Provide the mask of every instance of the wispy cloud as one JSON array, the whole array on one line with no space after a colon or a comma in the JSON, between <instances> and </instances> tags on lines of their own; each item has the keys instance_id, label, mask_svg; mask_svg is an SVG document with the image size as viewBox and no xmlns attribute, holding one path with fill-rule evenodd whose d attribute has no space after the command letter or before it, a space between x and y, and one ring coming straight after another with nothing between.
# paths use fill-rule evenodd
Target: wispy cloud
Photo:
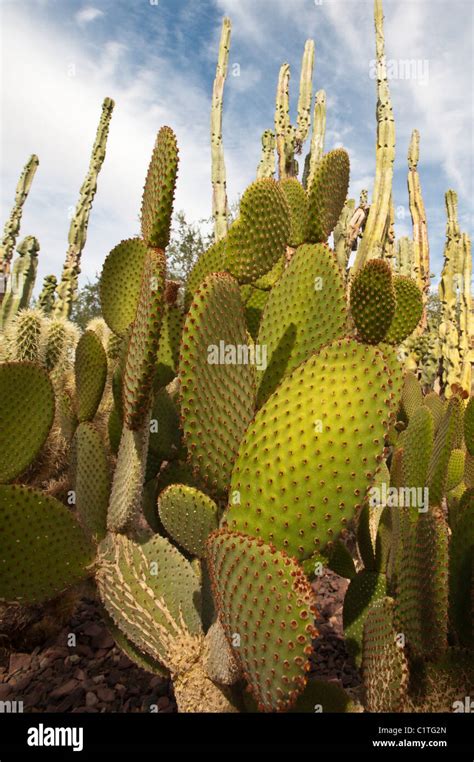
<instances>
[{"instance_id":1,"label":"wispy cloud","mask_svg":"<svg viewBox=\"0 0 474 762\"><path fill-rule=\"evenodd\" d=\"M104 16L103 11L97 8L93 7L84 7L75 14L75 18L78 23L82 25L87 24L94 21L99 18Z\"/></svg>"}]
</instances>

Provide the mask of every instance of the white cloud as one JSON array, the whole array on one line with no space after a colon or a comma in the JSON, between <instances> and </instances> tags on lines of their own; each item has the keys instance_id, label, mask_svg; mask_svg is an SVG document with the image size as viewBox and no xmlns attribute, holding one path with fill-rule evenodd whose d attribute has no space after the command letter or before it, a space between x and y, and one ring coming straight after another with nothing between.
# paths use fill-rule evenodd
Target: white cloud
<instances>
[{"instance_id":1,"label":"white cloud","mask_svg":"<svg viewBox=\"0 0 474 762\"><path fill-rule=\"evenodd\" d=\"M86 24L91 22L105 15L102 10L92 7L84 7L74 15L76 20L79 24Z\"/></svg>"}]
</instances>

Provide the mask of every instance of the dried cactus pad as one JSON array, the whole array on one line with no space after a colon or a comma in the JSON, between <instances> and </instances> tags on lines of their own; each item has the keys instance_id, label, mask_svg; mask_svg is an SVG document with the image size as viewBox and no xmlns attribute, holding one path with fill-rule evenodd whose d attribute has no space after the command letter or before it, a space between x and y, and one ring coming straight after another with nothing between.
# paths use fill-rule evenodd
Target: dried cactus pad
<instances>
[{"instance_id":1,"label":"dried cactus pad","mask_svg":"<svg viewBox=\"0 0 474 762\"><path fill-rule=\"evenodd\" d=\"M198 657L202 642L201 625L197 609L199 586L197 578L187 560L164 538L158 535L140 546L122 534L106 537L101 546L97 578L99 593L107 611L116 624L140 651L155 659L173 672L179 672Z\"/></svg>"},{"instance_id":2,"label":"dried cactus pad","mask_svg":"<svg viewBox=\"0 0 474 762\"><path fill-rule=\"evenodd\" d=\"M17 485L1 485L0 493L0 599L25 603L37 603L51 598L87 576L92 570L95 550L67 508L57 500L28 487Z\"/></svg>"},{"instance_id":3,"label":"dried cactus pad","mask_svg":"<svg viewBox=\"0 0 474 762\"><path fill-rule=\"evenodd\" d=\"M226 493L232 468L240 442L253 414L255 394L254 379L254 368L240 350L248 346L248 338L238 284L231 276L225 273L216 273L209 275L196 292L183 329L179 374L181 383L181 413L186 444L189 452L190 462L203 481L216 493Z\"/></svg>"},{"instance_id":4,"label":"dried cactus pad","mask_svg":"<svg viewBox=\"0 0 474 762\"><path fill-rule=\"evenodd\" d=\"M384 446L384 434L391 418L390 410L392 391L390 376L381 351L349 339L334 342L311 357L286 378L257 414L247 430L232 474L231 487L232 503L227 516L230 529L247 533L273 543L302 561L325 549L328 544L334 542L362 504L367 487L374 477Z\"/></svg>"},{"instance_id":5,"label":"dried cactus pad","mask_svg":"<svg viewBox=\"0 0 474 762\"><path fill-rule=\"evenodd\" d=\"M53 387L46 371L33 363L8 362L0 364L0 482L10 481L23 472L37 456L47 437L53 421L55 404Z\"/></svg>"},{"instance_id":6,"label":"dried cactus pad","mask_svg":"<svg viewBox=\"0 0 474 762\"><path fill-rule=\"evenodd\" d=\"M136 314L143 269L147 250L146 244L140 239L129 239L121 242L108 254L102 270L100 282L100 298L102 313L107 324L112 331L119 336L124 337Z\"/></svg>"},{"instance_id":7,"label":"dried cactus pad","mask_svg":"<svg viewBox=\"0 0 474 762\"><path fill-rule=\"evenodd\" d=\"M269 271L285 251L290 234L290 223L289 210L283 191L274 179L265 178L254 182L245 191L240 204L240 216L232 225L225 240L225 255L224 268L241 283L251 283Z\"/></svg>"},{"instance_id":8,"label":"dried cactus pad","mask_svg":"<svg viewBox=\"0 0 474 762\"><path fill-rule=\"evenodd\" d=\"M310 242L326 242L337 223L346 199L349 183L350 166L348 153L343 149L336 149L326 154L318 164L312 184L308 191L309 224L306 240Z\"/></svg>"},{"instance_id":9,"label":"dried cactus pad","mask_svg":"<svg viewBox=\"0 0 474 762\"><path fill-rule=\"evenodd\" d=\"M159 131L148 170L142 201L141 218L142 234L145 241L150 246L164 249L169 244L171 223L178 164L178 148L175 134L171 128L164 126Z\"/></svg>"},{"instance_id":10,"label":"dried cactus pad","mask_svg":"<svg viewBox=\"0 0 474 762\"><path fill-rule=\"evenodd\" d=\"M212 534L208 541L208 561L219 618L237 660L261 711L275 711L288 709L295 701L304 688L309 667L308 657L311 652L311 639L316 633L313 625L314 613L314 593L305 575L294 559L257 539L229 531L225 528Z\"/></svg>"},{"instance_id":11,"label":"dried cactus pad","mask_svg":"<svg viewBox=\"0 0 474 762\"><path fill-rule=\"evenodd\" d=\"M196 489L185 485L176 484L171 485L160 494L158 499L159 515L165 529L176 542L187 551L195 556L201 557L205 555L205 545L208 535L218 527L218 510L216 504L208 496Z\"/></svg>"}]
</instances>

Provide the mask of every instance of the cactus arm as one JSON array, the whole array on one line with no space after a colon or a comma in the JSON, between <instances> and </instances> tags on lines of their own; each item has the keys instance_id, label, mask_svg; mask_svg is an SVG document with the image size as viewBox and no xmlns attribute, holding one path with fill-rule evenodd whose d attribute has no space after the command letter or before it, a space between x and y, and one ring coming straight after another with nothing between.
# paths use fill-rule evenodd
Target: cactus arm
<instances>
[{"instance_id":1,"label":"cactus arm","mask_svg":"<svg viewBox=\"0 0 474 762\"><path fill-rule=\"evenodd\" d=\"M33 154L26 164L20 176L16 189L14 206L4 228L4 233L0 245L0 273L5 279L8 275L16 241L19 233L23 207L29 193L39 162L38 157ZM0 300L2 295L2 290L0 287Z\"/></svg>"},{"instance_id":2,"label":"cactus arm","mask_svg":"<svg viewBox=\"0 0 474 762\"><path fill-rule=\"evenodd\" d=\"M287 167L289 159L288 154L288 147L292 130L290 122L289 111L289 89L290 69L288 64L284 63L280 68L277 88L275 116L275 124L276 146L278 158L278 173L280 180L287 176Z\"/></svg>"},{"instance_id":3,"label":"cactus arm","mask_svg":"<svg viewBox=\"0 0 474 762\"><path fill-rule=\"evenodd\" d=\"M425 209L418 170L419 150L419 130L413 130L408 155L408 186L410 213L412 218L414 254L417 283L422 292L424 308L422 324L422 328L426 328L426 305L430 284L430 267L429 244Z\"/></svg>"},{"instance_id":4,"label":"cactus arm","mask_svg":"<svg viewBox=\"0 0 474 762\"><path fill-rule=\"evenodd\" d=\"M38 299L38 306L42 309L44 313L48 315L51 313L54 306L55 298L55 293L57 284L57 280L54 274L44 276L42 290Z\"/></svg>"},{"instance_id":5,"label":"cactus arm","mask_svg":"<svg viewBox=\"0 0 474 762\"><path fill-rule=\"evenodd\" d=\"M39 244L36 238L32 236L27 236L19 245L17 249L18 255L13 265L12 274L7 286L7 292L0 306L0 328L4 329L11 318L21 309L28 308L35 283L38 265L38 260Z\"/></svg>"},{"instance_id":6,"label":"cactus arm","mask_svg":"<svg viewBox=\"0 0 474 762\"><path fill-rule=\"evenodd\" d=\"M439 295L442 306L442 320L439 326L439 334L441 346L442 368L442 383L446 390L446 395L450 396L450 385L458 381L460 373L460 360L458 326L456 311L457 300L456 295L456 284L459 250L461 235L457 217L457 194L452 190L448 190L445 195L447 216L446 239L444 251L444 263L439 288Z\"/></svg>"},{"instance_id":7,"label":"cactus arm","mask_svg":"<svg viewBox=\"0 0 474 762\"><path fill-rule=\"evenodd\" d=\"M107 98L103 102L101 115L92 152L89 168L85 179L81 187L79 200L70 226L68 238L68 248L60 282L57 288L57 298L53 311L55 317L69 317L73 302L77 297L78 279L81 255L86 242L90 212L97 188L97 179L105 157L106 145L112 112L115 105L113 99Z\"/></svg>"},{"instance_id":8,"label":"cactus arm","mask_svg":"<svg viewBox=\"0 0 474 762\"><path fill-rule=\"evenodd\" d=\"M216 242L226 235L228 228L228 222L227 215L228 209L226 187L226 173L222 135L222 116L224 87L227 73L231 34L231 23L228 17L223 19L216 73L213 88L211 115L211 160L212 164L211 175L213 191L213 198L212 205L215 228L215 238Z\"/></svg>"},{"instance_id":9,"label":"cactus arm","mask_svg":"<svg viewBox=\"0 0 474 762\"><path fill-rule=\"evenodd\" d=\"M324 146L326 125L326 94L324 90L319 90L316 94L314 107L313 122L313 130L310 151L305 160L305 169L302 182L305 188L309 188L312 183L317 165L322 158L324 150Z\"/></svg>"},{"instance_id":10,"label":"cactus arm","mask_svg":"<svg viewBox=\"0 0 474 762\"><path fill-rule=\"evenodd\" d=\"M306 139L309 133L311 118L312 88L312 77L314 66L314 54L315 48L313 40L307 40L305 46L302 60L297 118L297 124L294 135L297 143L301 145Z\"/></svg>"},{"instance_id":11,"label":"cactus arm","mask_svg":"<svg viewBox=\"0 0 474 762\"><path fill-rule=\"evenodd\" d=\"M262 135L262 147L261 158L257 170L257 179L268 178L266 177L273 178L275 171L275 147L276 143L275 138L275 134L270 130L266 130Z\"/></svg>"},{"instance_id":12,"label":"cactus arm","mask_svg":"<svg viewBox=\"0 0 474 762\"><path fill-rule=\"evenodd\" d=\"M473 352L471 348L472 330L472 306L471 287L472 265L471 240L467 234L462 234L461 239L462 263L460 291L460 314L459 318L460 324L460 350L462 366L461 371L460 383L464 390L470 393L471 389L471 383L472 363L474 360Z\"/></svg>"},{"instance_id":13,"label":"cactus arm","mask_svg":"<svg viewBox=\"0 0 474 762\"><path fill-rule=\"evenodd\" d=\"M354 275L361 269L368 259L381 256L384 245L384 238L387 228L387 218L390 214L390 206L392 189L393 169L395 154L395 128L393 112L389 89L385 58L385 46L383 26L383 12L381 0L375 0L374 10L375 14L377 77L377 106L376 110L377 122L376 167L372 201L362 241L357 253L353 268Z\"/></svg>"}]
</instances>

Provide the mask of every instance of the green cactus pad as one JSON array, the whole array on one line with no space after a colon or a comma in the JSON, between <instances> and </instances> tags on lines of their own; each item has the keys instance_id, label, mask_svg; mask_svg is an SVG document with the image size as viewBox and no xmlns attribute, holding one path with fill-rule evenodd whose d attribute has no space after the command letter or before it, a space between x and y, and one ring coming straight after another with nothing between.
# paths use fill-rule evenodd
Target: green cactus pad
<instances>
[{"instance_id":1,"label":"green cactus pad","mask_svg":"<svg viewBox=\"0 0 474 762\"><path fill-rule=\"evenodd\" d=\"M364 625L362 653L362 669L365 692L365 709L370 712L398 712L402 711L408 684L409 676L407 658L403 649L397 640L394 625L394 601L390 598L384 598L375 604L369 612Z\"/></svg>"},{"instance_id":2,"label":"green cactus pad","mask_svg":"<svg viewBox=\"0 0 474 762\"><path fill-rule=\"evenodd\" d=\"M285 270L287 262L286 253L278 259L271 269L252 284L255 288L270 291L277 282Z\"/></svg>"},{"instance_id":3,"label":"green cactus pad","mask_svg":"<svg viewBox=\"0 0 474 762\"><path fill-rule=\"evenodd\" d=\"M77 415L74 408L75 407L70 395L65 391L59 393L57 399L57 417L61 433L66 442L70 443L73 437L78 424Z\"/></svg>"},{"instance_id":4,"label":"green cactus pad","mask_svg":"<svg viewBox=\"0 0 474 762\"><path fill-rule=\"evenodd\" d=\"M164 306L163 302L166 264L163 252L157 249L149 249L145 261L136 316L131 331L122 383L124 419L124 423L129 429L138 430L149 410L161 324Z\"/></svg>"},{"instance_id":5,"label":"green cactus pad","mask_svg":"<svg viewBox=\"0 0 474 762\"><path fill-rule=\"evenodd\" d=\"M0 489L0 599L7 601L17 601L27 604L40 602L53 597L92 573L92 565L95 553L94 548L72 516L69 510L57 500L31 488L17 485L2 485Z\"/></svg>"},{"instance_id":6,"label":"green cactus pad","mask_svg":"<svg viewBox=\"0 0 474 762\"><path fill-rule=\"evenodd\" d=\"M210 533L218 528L218 510L216 504L208 496L196 489L182 485L176 484L170 486L159 494L158 505L159 515L163 525L170 536L191 555L201 557L205 555L205 543Z\"/></svg>"},{"instance_id":7,"label":"green cactus pad","mask_svg":"<svg viewBox=\"0 0 474 762\"><path fill-rule=\"evenodd\" d=\"M179 373L181 384L181 412L186 443L188 448L190 461L200 478L216 493L226 493L232 468L240 442L253 414L255 394L254 385L254 367L250 364L239 364L238 348L249 346L238 284L232 277L224 273L210 275L201 285L196 293L184 325ZM223 347L225 356L220 356ZM227 355L225 347L230 347ZM242 353L241 361L246 359Z\"/></svg>"},{"instance_id":8,"label":"green cactus pad","mask_svg":"<svg viewBox=\"0 0 474 762\"><path fill-rule=\"evenodd\" d=\"M449 401L445 414L436 434L433 451L428 471L427 482L429 489L429 493L430 505L438 506L446 492L448 476L448 468L452 450L456 447L456 440L462 425L462 401L457 397L452 397Z\"/></svg>"},{"instance_id":9,"label":"green cactus pad","mask_svg":"<svg viewBox=\"0 0 474 762\"><path fill-rule=\"evenodd\" d=\"M390 265L387 260L377 259L372 259L357 273L353 280L350 293L350 310L361 341L371 344L376 344L384 340L391 324L396 310L396 298Z\"/></svg>"},{"instance_id":10,"label":"green cactus pad","mask_svg":"<svg viewBox=\"0 0 474 762\"><path fill-rule=\"evenodd\" d=\"M466 406L464 414L464 439L469 455L474 456L474 397L471 397Z\"/></svg>"},{"instance_id":11,"label":"green cactus pad","mask_svg":"<svg viewBox=\"0 0 474 762\"><path fill-rule=\"evenodd\" d=\"M109 445L113 454L117 454L119 448L122 430L122 421L115 407L110 412L108 423L108 429L107 427Z\"/></svg>"},{"instance_id":12,"label":"green cactus pad","mask_svg":"<svg viewBox=\"0 0 474 762\"><path fill-rule=\"evenodd\" d=\"M225 243L226 239L223 239L215 243L200 256L189 274L186 282L185 303L186 311L190 306L195 292L201 284L210 274L223 271L224 267Z\"/></svg>"},{"instance_id":13,"label":"green cactus pad","mask_svg":"<svg viewBox=\"0 0 474 762\"><path fill-rule=\"evenodd\" d=\"M149 246L164 249L169 244L171 223L178 165L178 150L176 137L171 128L165 126L160 129L157 136L146 179L143 195L141 211L141 227L143 239Z\"/></svg>"},{"instance_id":14,"label":"green cactus pad","mask_svg":"<svg viewBox=\"0 0 474 762\"><path fill-rule=\"evenodd\" d=\"M445 412L444 403L436 392L430 392L423 398L423 403L431 412L433 416L434 424L434 429L436 433L437 431Z\"/></svg>"},{"instance_id":15,"label":"green cactus pad","mask_svg":"<svg viewBox=\"0 0 474 762\"><path fill-rule=\"evenodd\" d=\"M160 463L165 460L170 461L179 458L185 458L185 452L183 452L182 439L182 432L180 426L179 410L174 397L169 393L167 389L163 388L158 391L154 400L150 418L150 429L149 450L156 458Z\"/></svg>"},{"instance_id":16,"label":"green cactus pad","mask_svg":"<svg viewBox=\"0 0 474 762\"><path fill-rule=\"evenodd\" d=\"M353 579L356 575L356 570L353 557L345 545L339 540L334 545L327 565L330 570L347 579Z\"/></svg>"},{"instance_id":17,"label":"green cactus pad","mask_svg":"<svg viewBox=\"0 0 474 762\"><path fill-rule=\"evenodd\" d=\"M361 711L357 706L354 700L342 688L335 684L321 680L317 680L310 678L304 691L298 698L295 705L290 710L291 713L324 713L348 713Z\"/></svg>"},{"instance_id":18,"label":"green cactus pad","mask_svg":"<svg viewBox=\"0 0 474 762\"><path fill-rule=\"evenodd\" d=\"M470 453L466 451L465 455L465 459L464 480L466 487L469 488L474 487L474 456L470 455Z\"/></svg>"},{"instance_id":19,"label":"green cactus pad","mask_svg":"<svg viewBox=\"0 0 474 762\"><path fill-rule=\"evenodd\" d=\"M165 386L173 380L177 373L179 361L179 351L182 332L184 321L184 316L182 310L175 305L165 303L158 350L157 354L154 381L154 388L156 389Z\"/></svg>"},{"instance_id":20,"label":"green cactus pad","mask_svg":"<svg viewBox=\"0 0 474 762\"><path fill-rule=\"evenodd\" d=\"M396 296L396 309L385 340L389 343L397 345L410 336L417 326L422 316L423 310L423 303L422 294L416 283L408 277L401 275L393 275L393 284Z\"/></svg>"},{"instance_id":21,"label":"green cactus pad","mask_svg":"<svg viewBox=\"0 0 474 762\"><path fill-rule=\"evenodd\" d=\"M302 570L292 558L257 539L222 529L211 535L208 541L208 561L218 615L237 661L261 710L270 711L289 709L304 688L309 667L308 657L311 652L311 638L316 634L312 622L314 615L314 593Z\"/></svg>"},{"instance_id":22,"label":"green cactus pad","mask_svg":"<svg viewBox=\"0 0 474 762\"><path fill-rule=\"evenodd\" d=\"M107 528L113 532L123 531L133 521L140 509L142 501L142 493L145 474L149 434L149 425L144 425L139 431L132 431L123 426L123 428L113 480L107 517Z\"/></svg>"},{"instance_id":23,"label":"green cactus pad","mask_svg":"<svg viewBox=\"0 0 474 762\"><path fill-rule=\"evenodd\" d=\"M106 531L107 508L109 499L110 485L107 457L101 436L91 423L82 423L78 426L73 440L72 457L73 482L76 499L76 508L80 522L87 534L96 541L104 538Z\"/></svg>"},{"instance_id":24,"label":"green cactus pad","mask_svg":"<svg viewBox=\"0 0 474 762\"><path fill-rule=\"evenodd\" d=\"M423 395L420 383L415 375L411 372L406 372L404 382L402 393L402 409L408 420L413 416L416 410L422 406L423 402Z\"/></svg>"},{"instance_id":25,"label":"green cactus pad","mask_svg":"<svg viewBox=\"0 0 474 762\"><path fill-rule=\"evenodd\" d=\"M465 462L465 452L461 449L454 449L451 453L448 464L446 487L446 492L449 492L459 485L464 476Z\"/></svg>"},{"instance_id":26,"label":"green cactus pad","mask_svg":"<svg viewBox=\"0 0 474 762\"><path fill-rule=\"evenodd\" d=\"M390 380L383 356L376 348L362 345L350 338L335 342L311 357L286 378L257 414L246 432L232 475L231 492L240 498L229 508L228 521L230 529L244 532L272 543L302 561L317 552L323 552L328 544L336 540L362 503L367 486L372 480L383 451L385 431L389 424L391 399Z\"/></svg>"},{"instance_id":27,"label":"green cactus pad","mask_svg":"<svg viewBox=\"0 0 474 762\"><path fill-rule=\"evenodd\" d=\"M198 658L202 643L201 625L196 607L199 590L198 581L188 561L164 538L158 535L140 546L123 535L108 536L101 546L96 577L100 596L109 615L135 647L173 672L191 665Z\"/></svg>"},{"instance_id":28,"label":"green cactus pad","mask_svg":"<svg viewBox=\"0 0 474 762\"><path fill-rule=\"evenodd\" d=\"M206 641L207 647L205 668L208 675L213 681L221 685L233 685L239 680L241 676L239 667L234 657L232 650L227 641L224 630L218 619L212 623L206 635Z\"/></svg>"},{"instance_id":29,"label":"green cactus pad","mask_svg":"<svg viewBox=\"0 0 474 762\"><path fill-rule=\"evenodd\" d=\"M280 186L283 191L288 204L290 215L290 234L287 242L289 246L297 248L306 241L306 237L308 225L308 198L305 190L299 181L295 178L286 178L280 181Z\"/></svg>"},{"instance_id":30,"label":"green cactus pad","mask_svg":"<svg viewBox=\"0 0 474 762\"><path fill-rule=\"evenodd\" d=\"M103 393L107 375L107 357L101 341L93 331L85 331L81 337L76 347L74 371L75 375L76 401L77 415L79 422L92 420L99 406Z\"/></svg>"},{"instance_id":31,"label":"green cactus pad","mask_svg":"<svg viewBox=\"0 0 474 762\"><path fill-rule=\"evenodd\" d=\"M245 309L245 316L246 324L250 334L255 341L257 338L260 324L263 311L270 295L270 291L256 288L249 284L240 287L241 296Z\"/></svg>"},{"instance_id":32,"label":"green cactus pad","mask_svg":"<svg viewBox=\"0 0 474 762\"><path fill-rule=\"evenodd\" d=\"M370 610L376 602L384 598L387 592L387 581L385 575L376 572L363 570L351 580L344 599L343 612L343 621L345 641L348 652L354 659L359 667L362 659L362 647L364 623Z\"/></svg>"},{"instance_id":33,"label":"green cactus pad","mask_svg":"<svg viewBox=\"0 0 474 762\"><path fill-rule=\"evenodd\" d=\"M145 654L136 647L116 625L113 620L103 608L101 614L107 628L114 640L116 644L132 662L145 671L165 678L169 678L169 672L158 662Z\"/></svg>"},{"instance_id":34,"label":"green cactus pad","mask_svg":"<svg viewBox=\"0 0 474 762\"><path fill-rule=\"evenodd\" d=\"M350 166L348 153L343 149L337 149L325 154L317 166L313 180L308 192L309 223L306 241L317 243L326 241L336 225L339 218L346 199L349 183Z\"/></svg>"},{"instance_id":35,"label":"green cactus pad","mask_svg":"<svg viewBox=\"0 0 474 762\"><path fill-rule=\"evenodd\" d=\"M454 625L461 644L472 648L474 644L474 602L472 593L474 589L474 490L469 490L463 498L459 507L458 518L453 528L450 546L450 568L449 583L450 617Z\"/></svg>"},{"instance_id":36,"label":"green cactus pad","mask_svg":"<svg viewBox=\"0 0 474 762\"><path fill-rule=\"evenodd\" d=\"M409 487L424 487L426 483L429 465L432 456L434 440L434 420L430 411L426 406L421 406L413 414L406 429L403 446L402 467L404 486Z\"/></svg>"},{"instance_id":37,"label":"green cactus pad","mask_svg":"<svg viewBox=\"0 0 474 762\"><path fill-rule=\"evenodd\" d=\"M280 257L284 254L290 233L290 222L289 211L285 196L278 182L268 177L256 181L247 188L240 201L240 215L230 228L225 240L225 248L224 269L236 278L241 283L252 283L270 270Z\"/></svg>"},{"instance_id":38,"label":"green cactus pad","mask_svg":"<svg viewBox=\"0 0 474 762\"><path fill-rule=\"evenodd\" d=\"M192 468L188 463L179 461L173 461L166 464L160 471L157 477L158 492L162 491L171 484L180 484L194 487L198 487Z\"/></svg>"},{"instance_id":39,"label":"green cactus pad","mask_svg":"<svg viewBox=\"0 0 474 762\"><path fill-rule=\"evenodd\" d=\"M448 571L448 532L446 522L439 508L431 508L425 513L420 513L416 519L405 509L401 516L401 538L397 571L397 588L396 607L398 631L404 634L413 654L417 656L432 659L439 658L445 650L447 645Z\"/></svg>"},{"instance_id":40,"label":"green cactus pad","mask_svg":"<svg viewBox=\"0 0 474 762\"><path fill-rule=\"evenodd\" d=\"M267 369L258 373L259 385L257 399L259 407L278 386L282 378L323 346L343 335L346 319L345 290L342 277L333 254L326 245L303 245L298 248L289 265L271 292L262 317L257 342L261 346L267 348Z\"/></svg>"},{"instance_id":41,"label":"green cactus pad","mask_svg":"<svg viewBox=\"0 0 474 762\"><path fill-rule=\"evenodd\" d=\"M40 451L47 437L53 421L55 404L53 387L46 371L34 364L9 362L0 364L0 482L10 481L23 472L32 462Z\"/></svg>"},{"instance_id":42,"label":"green cactus pad","mask_svg":"<svg viewBox=\"0 0 474 762\"><path fill-rule=\"evenodd\" d=\"M393 391L393 400L395 408L395 412L397 412L401 399L404 380L404 370L401 362L399 361L396 349L392 346L383 342L378 344L378 348L383 354L387 365L390 371Z\"/></svg>"},{"instance_id":43,"label":"green cactus pad","mask_svg":"<svg viewBox=\"0 0 474 762\"><path fill-rule=\"evenodd\" d=\"M129 239L123 241L112 250L105 260L100 279L100 299L103 317L112 331L120 337L124 337L135 318L140 290L144 265L147 253L147 245L140 239Z\"/></svg>"}]
</instances>

